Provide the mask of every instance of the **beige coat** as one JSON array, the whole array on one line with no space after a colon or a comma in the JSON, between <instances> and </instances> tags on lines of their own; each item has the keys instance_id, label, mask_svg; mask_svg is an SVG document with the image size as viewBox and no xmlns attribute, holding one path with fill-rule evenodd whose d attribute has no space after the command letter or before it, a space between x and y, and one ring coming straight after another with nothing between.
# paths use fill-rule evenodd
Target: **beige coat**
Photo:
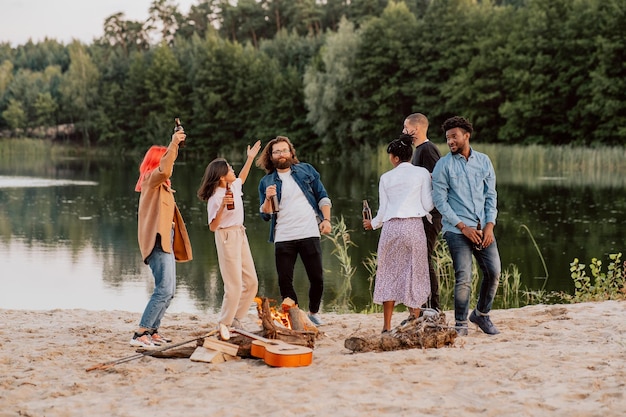
<instances>
[{"instance_id":1,"label":"beige coat","mask_svg":"<svg viewBox=\"0 0 626 417\"><path fill-rule=\"evenodd\" d=\"M166 152L161 159L160 166L146 175L141 185L141 192L138 211L138 241L144 263L154 248L157 234L162 236L161 242L163 250L168 253L172 252L171 242L169 237L172 229L172 222L174 222L174 253L176 261L183 262L192 260L192 250L188 234L183 219L174 199L174 190L166 183L173 173L173 166L178 154L178 146L174 143L170 143Z\"/></svg>"}]
</instances>

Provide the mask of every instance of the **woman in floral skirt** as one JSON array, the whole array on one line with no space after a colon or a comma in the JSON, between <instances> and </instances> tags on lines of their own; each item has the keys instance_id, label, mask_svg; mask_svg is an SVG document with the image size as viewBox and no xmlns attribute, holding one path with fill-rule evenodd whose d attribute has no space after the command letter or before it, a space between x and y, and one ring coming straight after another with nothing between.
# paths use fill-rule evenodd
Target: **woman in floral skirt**
<instances>
[{"instance_id":1,"label":"woman in floral skirt","mask_svg":"<svg viewBox=\"0 0 626 417\"><path fill-rule=\"evenodd\" d=\"M391 331L391 319L395 305L404 304L409 308L410 316L419 316L419 307L427 301L430 293L430 284L428 267L427 246L422 217L428 216L433 207L430 173L427 169L412 165L410 161L412 156L412 136L403 134L397 139L392 141L387 148L389 159L394 168L381 176L379 183L379 209L376 216L371 220L363 219L363 225L366 230L382 228L378 246L378 263L374 293L374 303L383 305L384 317L383 334Z\"/></svg>"}]
</instances>

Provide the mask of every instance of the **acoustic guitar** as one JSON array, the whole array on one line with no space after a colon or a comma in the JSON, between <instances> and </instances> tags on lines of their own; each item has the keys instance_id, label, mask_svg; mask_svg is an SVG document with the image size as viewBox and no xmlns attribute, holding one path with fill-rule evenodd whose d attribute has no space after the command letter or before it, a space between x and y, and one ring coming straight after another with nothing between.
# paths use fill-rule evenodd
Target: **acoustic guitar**
<instances>
[{"instance_id":1,"label":"acoustic guitar","mask_svg":"<svg viewBox=\"0 0 626 417\"><path fill-rule=\"evenodd\" d=\"M293 345L279 340L268 339L243 330L232 328L231 331L253 339L251 347L251 355L255 357L263 359L266 364L275 367L298 367L311 365L312 359L312 349L304 346Z\"/></svg>"}]
</instances>

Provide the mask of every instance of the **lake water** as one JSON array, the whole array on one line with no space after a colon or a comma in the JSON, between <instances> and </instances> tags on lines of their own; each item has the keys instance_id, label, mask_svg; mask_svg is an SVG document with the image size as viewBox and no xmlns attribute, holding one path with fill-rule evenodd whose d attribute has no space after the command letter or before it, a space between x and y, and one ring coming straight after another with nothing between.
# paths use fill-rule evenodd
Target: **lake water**
<instances>
[{"instance_id":1,"label":"lake water","mask_svg":"<svg viewBox=\"0 0 626 417\"><path fill-rule=\"evenodd\" d=\"M38 309L73 308L142 311L152 291L152 279L149 268L141 262L136 235L136 214L138 195L133 190L137 177L137 159L90 160L4 155L0 169L0 308L19 309ZM498 177L499 215L496 232L504 269L513 264L519 268L525 288L538 289L544 285L544 266L531 238L536 242L550 272L545 289L571 292L573 288L569 275L569 264L576 256L585 264L593 257L605 258L608 253L622 252L624 247L623 226L626 220L626 198L624 176L609 172L591 175L539 169L533 165L512 169L505 149L492 156ZM212 233L207 229L205 204L197 199L196 192L206 163L181 159L176 165L172 181L178 203L188 228L194 252L194 261L177 265L178 289L169 311L207 312L219 309L223 293ZM376 251L379 232L364 232L361 226L361 200L368 199L375 213L377 206L378 175L390 168L384 162L336 161L314 161L333 201L333 217L343 217L357 246L350 249L352 263L357 269L349 298L357 310L363 310L371 300L368 274L361 262ZM253 168L244 189L245 222L259 278L259 295L279 299L272 245L267 242L269 227L257 214L258 202L257 185L264 172ZM322 239L326 285L322 309L332 310L341 296L342 280L331 242ZM309 282L299 261L296 270L296 285L304 309ZM231 161L238 172L242 161Z\"/></svg>"}]
</instances>

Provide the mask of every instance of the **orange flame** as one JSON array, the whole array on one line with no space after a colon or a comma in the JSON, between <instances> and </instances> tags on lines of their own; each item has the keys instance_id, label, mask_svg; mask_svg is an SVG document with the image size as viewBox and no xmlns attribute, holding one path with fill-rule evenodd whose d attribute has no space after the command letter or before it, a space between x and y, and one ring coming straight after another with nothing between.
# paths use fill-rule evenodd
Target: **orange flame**
<instances>
[{"instance_id":1,"label":"orange flame","mask_svg":"<svg viewBox=\"0 0 626 417\"><path fill-rule=\"evenodd\" d=\"M270 306L270 316L273 321L275 325L289 329L293 329L288 311L289 309L285 309L283 305L282 311L278 310L276 307ZM257 310L260 318L262 309L262 299L257 296L254 300L257 304Z\"/></svg>"}]
</instances>

